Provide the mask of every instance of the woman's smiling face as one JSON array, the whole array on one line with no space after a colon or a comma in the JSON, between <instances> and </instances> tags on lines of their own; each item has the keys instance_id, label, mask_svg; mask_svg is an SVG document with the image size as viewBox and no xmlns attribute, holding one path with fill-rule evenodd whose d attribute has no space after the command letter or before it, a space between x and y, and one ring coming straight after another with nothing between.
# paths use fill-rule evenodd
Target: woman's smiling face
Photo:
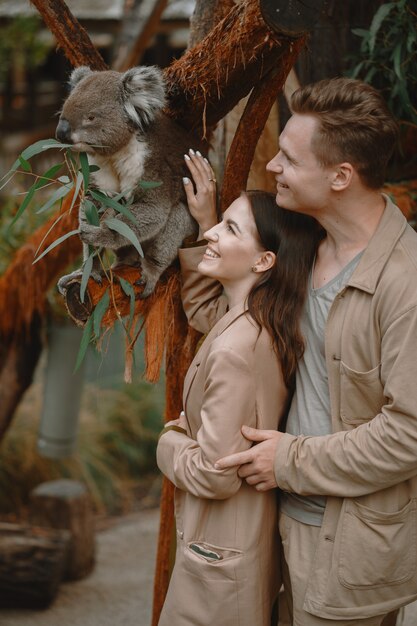
<instances>
[{"instance_id":1,"label":"woman's smiling face","mask_svg":"<svg viewBox=\"0 0 417 626\"><path fill-rule=\"evenodd\" d=\"M208 245L202 260L199 264L198 269L203 274L219 280L223 284L229 284L246 280L253 275L252 268L264 251L259 240L249 200L243 193L239 198L235 200L225 212L222 221L204 234L208 242Z\"/></svg>"}]
</instances>

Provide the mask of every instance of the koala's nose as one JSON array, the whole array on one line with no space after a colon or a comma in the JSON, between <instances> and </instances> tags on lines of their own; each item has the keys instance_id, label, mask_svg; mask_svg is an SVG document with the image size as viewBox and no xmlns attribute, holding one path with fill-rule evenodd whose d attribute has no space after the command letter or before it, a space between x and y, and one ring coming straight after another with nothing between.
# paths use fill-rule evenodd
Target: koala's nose
<instances>
[{"instance_id":1,"label":"koala's nose","mask_svg":"<svg viewBox=\"0 0 417 626\"><path fill-rule=\"evenodd\" d=\"M71 138L71 127L69 122L65 118L61 118L57 126L56 131L56 138L63 143L72 143Z\"/></svg>"}]
</instances>

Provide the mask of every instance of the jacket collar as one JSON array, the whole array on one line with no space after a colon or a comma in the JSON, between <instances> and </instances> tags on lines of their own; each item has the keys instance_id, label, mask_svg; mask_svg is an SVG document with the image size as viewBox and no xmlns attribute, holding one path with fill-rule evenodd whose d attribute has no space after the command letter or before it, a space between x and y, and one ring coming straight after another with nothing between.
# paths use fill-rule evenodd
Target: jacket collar
<instances>
[{"instance_id":1,"label":"jacket collar","mask_svg":"<svg viewBox=\"0 0 417 626\"><path fill-rule=\"evenodd\" d=\"M193 361L193 365L199 365L206 354L213 340L220 335L240 317L246 313L248 309L247 302L234 305L215 325L210 331L205 338Z\"/></svg>"},{"instance_id":2,"label":"jacket collar","mask_svg":"<svg viewBox=\"0 0 417 626\"><path fill-rule=\"evenodd\" d=\"M376 230L365 249L356 269L347 284L347 286L352 286L372 294L374 293L380 276L394 248L405 229L407 225L406 219L399 209L390 199L387 195L383 194L386 204L383 214Z\"/></svg>"}]
</instances>

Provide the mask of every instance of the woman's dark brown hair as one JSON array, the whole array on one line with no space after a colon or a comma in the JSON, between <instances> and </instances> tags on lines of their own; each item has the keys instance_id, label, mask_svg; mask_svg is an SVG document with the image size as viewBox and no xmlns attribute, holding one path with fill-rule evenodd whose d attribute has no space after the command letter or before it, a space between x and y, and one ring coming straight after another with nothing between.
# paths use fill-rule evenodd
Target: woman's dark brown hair
<instances>
[{"instance_id":1,"label":"woman's dark brown hair","mask_svg":"<svg viewBox=\"0 0 417 626\"><path fill-rule=\"evenodd\" d=\"M261 275L260 279L252 289L248 297L249 312L260 328L265 327L273 340L274 348L281 363L284 379L288 387L292 385L298 361L304 350L304 342L300 327L300 318L306 295L309 275L319 239L320 230L316 221L312 218L296 212L285 210L276 205L275 195L262 191L249 191L244 193L249 200L261 244L263 248L276 254L276 261L273 267Z\"/></svg>"}]
</instances>

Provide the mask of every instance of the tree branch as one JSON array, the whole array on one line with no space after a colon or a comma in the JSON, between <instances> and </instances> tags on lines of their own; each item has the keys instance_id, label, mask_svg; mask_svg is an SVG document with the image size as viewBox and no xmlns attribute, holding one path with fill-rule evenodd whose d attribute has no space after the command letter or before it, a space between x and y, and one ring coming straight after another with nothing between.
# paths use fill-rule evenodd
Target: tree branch
<instances>
[{"instance_id":1,"label":"tree branch","mask_svg":"<svg viewBox=\"0 0 417 626\"><path fill-rule=\"evenodd\" d=\"M102 57L92 43L86 31L72 14L63 0L30 0L42 17L46 25L55 37L59 46L63 51L65 55L74 67L83 65L87 65L96 70L105 70L107 67Z\"/></svg>"}]
</instances>

